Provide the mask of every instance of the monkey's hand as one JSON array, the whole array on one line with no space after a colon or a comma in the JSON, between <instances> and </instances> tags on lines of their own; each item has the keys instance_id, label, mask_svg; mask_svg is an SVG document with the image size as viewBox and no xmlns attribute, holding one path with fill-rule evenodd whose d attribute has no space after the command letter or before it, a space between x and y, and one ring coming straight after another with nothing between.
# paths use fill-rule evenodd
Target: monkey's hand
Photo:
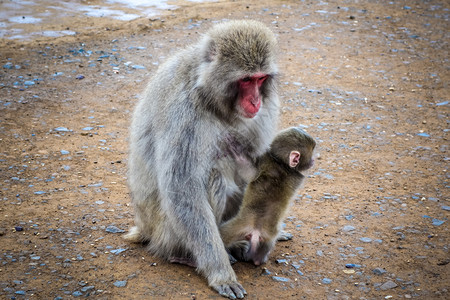
<instances>
[{"instance_id":1,"label":"monkey's hand","mask_svg":"<svg viewBox=\"0 0 450 300\"><path fill-rule=\"evenodd\" d=\"M215 285L211 285L211 287L215 289L220 295L226 297L230 299L235 299L237 298L242 299L247 293L240 283L236 281L232 281L234 282L229 282Z\"/></svg>"},{"instance_id":2,"label":"monkey's hand","mask_svg":"<svg viewBox=\"0 0 450 300\"><path fill-rule=\"evenodd\" d=\"M209 286L215 290L222 296L226 297L230 299L235 299L237 298L242 299L247 293L240 283L238 282L235 274L229 262L227 260L227 264L222 264L220 270L216 269L206 278L208 278Z\"/></svg>"},{"instance_id":3,"label":"monkey's hand","mask_svg":"<svg viewBox=\"0 0 450 300\"><path fill-rule=\"evenodd\" d=\"M229 253L228 254L229 260L231 265L232 265L238 262L238 261L234 256Z\"/></svg>"}]
</instances>

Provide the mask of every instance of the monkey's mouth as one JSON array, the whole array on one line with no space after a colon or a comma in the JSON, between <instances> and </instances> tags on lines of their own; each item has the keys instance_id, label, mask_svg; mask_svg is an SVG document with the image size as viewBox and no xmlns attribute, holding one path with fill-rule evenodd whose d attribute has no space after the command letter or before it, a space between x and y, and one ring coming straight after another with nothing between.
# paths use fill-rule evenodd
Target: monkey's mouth
<instances>
[{"instance_id":1,"label":"monkey's mouth","mask_svg":"<svg viewBox=\"0 0 450 300\"><path fill-rule=\"evenodd\" d=\"M249 119L253 118L257 115L258 111L254 112L254 113L246 111L245 111L243 115L245 118L249 118Z\"/></svg>"}]
</instances>

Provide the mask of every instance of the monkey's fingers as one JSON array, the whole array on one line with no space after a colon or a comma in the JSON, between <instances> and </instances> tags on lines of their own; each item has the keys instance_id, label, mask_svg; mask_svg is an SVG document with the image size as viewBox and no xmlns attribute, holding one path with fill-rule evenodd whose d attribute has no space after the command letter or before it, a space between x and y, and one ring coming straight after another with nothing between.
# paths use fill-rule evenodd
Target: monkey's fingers
<instances>
[{"instance_id":1,"label":"monkey's fingers","mask_svg":"<svg viewBox=\"0 0 450 300\"><path fill-rule=\"evenodd\" d=\"M247 293L243 287L242 286L242 285L237 282L234 282L230 284L224 284L216 286L212 286L220 295L231 299L235 299L237 298L242 299Z\"/></svg>"},{"instance_id":2,"label":"monkey's fingers","mask_svg":"<svg viewBox=\"0 0 450 300\"><path fill-rule=\"evenodd\" d=\"M229 253L228 254L229 260L231 265L232 265L238 262L238 260L233 256Z\"/></svg>"}]
</instances>

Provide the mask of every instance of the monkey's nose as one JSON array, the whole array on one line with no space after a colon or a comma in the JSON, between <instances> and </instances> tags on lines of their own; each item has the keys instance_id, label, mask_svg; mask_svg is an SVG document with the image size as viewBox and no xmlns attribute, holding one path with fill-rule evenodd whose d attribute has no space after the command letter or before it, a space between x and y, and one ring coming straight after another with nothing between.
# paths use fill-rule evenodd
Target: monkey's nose
<instances>
[{"instance_id":1,"label":"monkey's nose","mask_svg":"<svg viewBox=\"0 0 450 300\"><path fill-rule=\"evenodd\" d=\"M259 103L260 99L259 101L259 98L255 97L253 97L250 102L252 102L250 103L256 107Z\"/></svg>"}]
</instances>

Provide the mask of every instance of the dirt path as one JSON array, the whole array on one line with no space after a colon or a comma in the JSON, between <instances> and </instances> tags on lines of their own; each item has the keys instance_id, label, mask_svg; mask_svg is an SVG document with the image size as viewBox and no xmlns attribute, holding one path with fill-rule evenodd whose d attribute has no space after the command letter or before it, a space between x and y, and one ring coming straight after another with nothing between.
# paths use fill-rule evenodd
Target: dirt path
<instances>
[{"instance_id":1,"label":"dirt path","mask_svg":"<svg viewBox=\"0 0 450 300\"><path fill-rule=\"evenodd\" d=\"M120 236L132 223L133 214L126 184L127 142L130 114L148 77L177 49L193 42L215 22L226 19L258 19L269 25L278 36L280 44L282 119L281 128L302 124L319 142L321 157L305 186L299 193L286 221L286 229L294 235L294 240L278 244L268 263L261 268L239 262L234 268L250 299L400 299L448 299L450 286L448 149L449 99L449 27L450 5L444 1L308 1L258 1L251 0L199 4L187 2L178 9L163 12L162 16L124 21L105 18L72 17L55 22L53 30L61 30L66 26L77 34L53 38L42 36L29 40L2 38L0 44L0 299L66 299L87 296L103 299L142 299L155 297L190 299L220 298L192 268L164 263L149 255L142 246L125 243Z\"/></svg>"}]
</instances>

